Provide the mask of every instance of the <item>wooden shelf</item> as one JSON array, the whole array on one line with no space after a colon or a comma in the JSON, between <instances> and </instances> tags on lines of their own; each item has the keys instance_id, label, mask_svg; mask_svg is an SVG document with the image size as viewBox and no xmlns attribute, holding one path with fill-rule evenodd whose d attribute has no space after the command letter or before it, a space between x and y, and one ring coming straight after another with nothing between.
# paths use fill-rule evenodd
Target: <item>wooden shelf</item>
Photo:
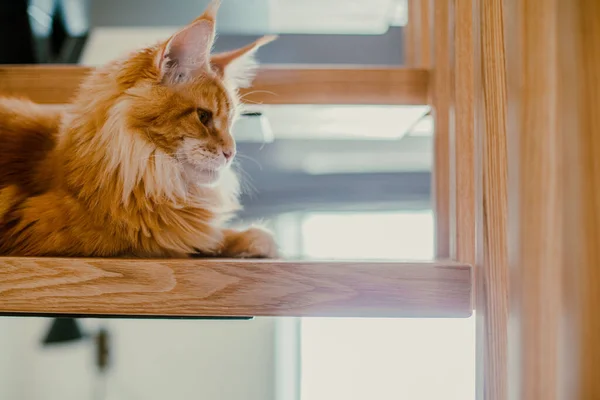
<instances>
[{"instance_id":1,"label":"wooden shelf","mask_svg":"<svg viewBox=\"0 0 600 400\"><path fill-rule=\"evenodd\" d=\"M175 260L31 258L0 257L0 314L70 314L98 316L250 316L406 317L469 317L472 312L471 294L472 280L471 266L451 262L402 263L398 262L319 262L193 259Z\"/></svg>"},{"instance_id":2,"label":"wooden shelf","mask_svg":"<svg viewBox=\"0 0 600 400\"><path fill-rule=\"evenodd\" d=\"M334 67L290 66L266 66L260 69L252 87L242 93L246 102L268 104L377 104L400 105L419 105L428 104L429 72L423 69L353 66ZM18 66L0 65L0 95L25 96L39 103L52 104L69 103L81 81L92 69L88 67L69 65L42 66L38 65Z\"/></svg>"}]
</instances>

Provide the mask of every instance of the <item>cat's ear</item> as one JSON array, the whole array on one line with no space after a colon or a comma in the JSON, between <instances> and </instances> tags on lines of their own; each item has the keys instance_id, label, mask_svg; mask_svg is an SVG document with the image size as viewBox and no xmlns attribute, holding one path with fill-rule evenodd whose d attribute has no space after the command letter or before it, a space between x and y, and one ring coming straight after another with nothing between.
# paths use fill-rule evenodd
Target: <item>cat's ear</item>
<instances>
[{"instance_id":1,"label":"cat's ear","mask_svg":"<svg viewBox=\"0 0 600 400\"><path fill-rule=\"evenodd\" d=\"M214 54L211 58L210 62L213 71L217 73L222 79L232 84L237 88L250 86L256 72L258 65L254 57L256 52L260 47L269 43L275 40L278 36L265 36L244 47L234 50L222 53Z\"/></svg>"},{"instance_id":2,"label":"cat's ear","mask_svg":"<svg viewBox=\"0 0 600 400\"><path fill-rule=\"evenodd\" d=\"M210 54L215 38L215 20L220 1L214 0L208 7L205 12L192 23L173 35L162 47L158 56L157 64L162 81L171 84L183 82L203 71L210 71Z\"/></svg>"}]
</instances>

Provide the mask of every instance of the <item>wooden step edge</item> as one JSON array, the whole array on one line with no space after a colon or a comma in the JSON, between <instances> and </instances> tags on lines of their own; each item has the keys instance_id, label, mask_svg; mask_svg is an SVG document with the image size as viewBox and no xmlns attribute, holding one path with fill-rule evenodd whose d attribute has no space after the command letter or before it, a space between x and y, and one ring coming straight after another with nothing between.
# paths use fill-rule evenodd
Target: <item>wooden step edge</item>
<instances>
[{"instance_id":1,"label":"wooden step edge","mask_svg":"<svg viewBox=\"0 0 600 400\"><path fill-rule=\"evenodd\" d=\"M160 259L150 260L128 259L33 258L0 257L0 314L62 314L94 316L183 317L220 316L239 317L256 316L380 317L385 318L416 317L469 317L472 312L472 272L470 266L449 261L439 262L276 261L209 259Z\"/></svg>"},{"instance_id":2,"label":"wooden step edge","mask_svg":"<svg viewBox=\"0 0 600 400\"><path fill-rule=\"evenodd\" d=\"M251 104L330 104L424 105L428 103L429 72L425 69L411 68L353 66L290 66L268 65L260 68L252 87L241 92L244 101ZM94 68L72 65L28 65L18 66L0 65L0 96L12 96L25 97L39 103L48 104L62 104L71 102L81 82Z\"/></svg>"}]
</instances>

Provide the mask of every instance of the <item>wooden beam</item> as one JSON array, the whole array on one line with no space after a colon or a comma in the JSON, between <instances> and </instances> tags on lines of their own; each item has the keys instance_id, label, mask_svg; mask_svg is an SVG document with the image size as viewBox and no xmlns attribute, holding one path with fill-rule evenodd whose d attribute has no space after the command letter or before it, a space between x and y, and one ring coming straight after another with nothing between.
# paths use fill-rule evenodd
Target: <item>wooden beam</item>
<instances>
[{"instance_id":1,"label":"wooden beam","mask_svg":"<svg viewBox=\"0 0 600 400\"><path fill-rule=\"evenodd\" d=\"M448 5L450 11L448 17L452 31L454 48L450 47L451 69L449 74L453 81L448 117L449 185L449 249L452 259L476 265L475 299L477 320L477 378L476 399L481 400L507 400L508 269L506 236L507 202L506 113L506 89L502 0L452 0Z\"/></svg>"},{"instance_id":2,"label":"wooden beam","mask_svg":"<svg viewBox=\"0 0 600 400\"><path fill-rule=\"evenodd\" d=\"M475 179L478 171L475 166L475 103L476 91L482 88L475 82L480 73L475 64L475 57L479 55L479 49L475 50L473 2L469 0L456 0L439 4L435 9L435 21L434 28L436 43L435 49L436 64L434 68L431 90L436 125L434 145L435 149L434 178L437 236L437 257L452 259L471 264L475 264L476 190Z\"/></svg>"},{"instance_id":3,"label":"wooden beam","mask_svg":"<svg viewBox=\"0 0 600 400\"><path fill-rule=\"evenodd\" d=\"M479 76L475 58L481 54L475 47L479 42L475 39L474 34L476 30L473 0L454 0L454 23L452 28L454 32L454 53L452 58L454 82L449 131L450 209L450 254L452 259L474 265L476 261L475 255L476 247L475 229L476 225L476 187L475 178L479 176L475 163L475 144L476 140L475 129L475 107L476 91L481 89L480 82L475 83Z\"/></svg>"},{"instance_id":4,"label":"wooden beam","mask_svg":"<svg viewBox=\"0 0 600 400\"><path fill-rule=\"evenodd\" d=\"M453 26L450 11L450 5L448 1L432 1L430 8L433 13L433 57L432 80L430 91L431 101L434 120L434 154L432 180L436 234L436 259L446 259L450 257L450 193L451 189L450 182L450 136L451 112L453 93L453 68L451 64L454 44L452 38L451 30Z\"/></svg>"},{"instance_id":5,"label":"wooden beam","mask_svg":"<svg viewBox=\"0 0 600 400\"><path fill-rule=\"evenodd\" d=\"M600 122L598 107L600 103L600 54L592 49L600 49L600 3L596 0L549 1L539 0L506 0L508 88L509 158L511 169L509 184L511 277L511 317L509 385L513 400L543 399L548 400L591 400L600 398L600 314L598 308L600 301L600 166L598 162Z\"/></svg>"},{"instance_id":6,"label":"wooden beam","mask_svg":"<svg viewBox=\"0 0 600 400\"><path fill-rule=\"evenodd\" d=\"M562 286L562 192L559 167L561 147L557 121L557 82L555 74L556 62L556 3L534 0L508 1L506 20L511 21L512 29L507 31L509 93L510 157L512 168L510 191L512 211L515 218L510 220L511 250L514 255L511 268L514 295L511 299L514 319L511 352L514 362L510 377L516 399L542 398L549 400L562 399L558 389L559 333ZM577 257L574 249L572 256Z\"/></svg>"},{"instance_id":7,"label":"wooden beam","mask_svg":"<svg viewBox=\"0 0 600 400\"><path fill-rule=\"evenodd\" d=\"M420 0L407 0L408 12L407 24L403 28L403 54L404 64L408 66L415 66L418 62L419 56L418 58L419 44L418 40L419 26L419 13L418 4Z\"/></svg>"},{"instance_id":8,"label":"wooden beam","mask_svg":"<svg viewBox=\"0 0 600 400\"><path fill-rule=\"evenodd\" d=\"M557 125L558 119L557 99L555 22L559 17L556 13L556 3L542 0L508 0L506 9L507 61L508 92L509 156L511 167L509 192L512 217L509 222L512 285L511 310L513 321L509 351L512 358L509 382L515 399L575 400L575 397L559 395L559 332L562 289L562 228L563 191L559 168L561 147ZM570 350L575 351L577 344L573 342ZM573 273L578 266L572 263ZM571 256L577 257L575 248Z\"/></svg>"},{"instance_id":9,"label":"wooden beam","mask_svg":"<svg viewBox=\"0 0 600 400\"><path fill-rule=\"evenodd\" d=\"M561 166L567 171L563 176L569 185L565 187L565 207L561 210L569 214L563 219L565 230L565 241L562 262L562 277L566 277L565 291L563 296L565 309L561 319L562 337L561 349L576 349L568 354L561 370L561 389L568 388L564 398L580 400L600 399L600 381L597 376L600 366L600 244L600 165L597 158L600 153L600 115L597 108L600 102L600 4L597 0L576 0L558 3L558 71L559 102L558 109L562 111L559 123L561 143L565 144Z\"/></svg>"},{"instance_id":10,"label":"wooden beam","mask_svg":"<svg viewBox=\"0 0 600 400\"><path fill-rule=\"evenodd\" d=\"M193 316L324 316L363 317L468 317L471 313L471 267L457 263L323 262L214 260L210 259L166 260L31 258L0 258L0 313L55 313L98 315Z\"/></svg>"},{"instance_id":11,"label":"wooden beam","mask_svg":"<svg viewBox=\"0 0 600 400\"><path fill-rule=\"evenodd\" d=\"M404 54L405 64L411 67L429 68L431 65L431 33L432 29L430 7L430 0L408 0L408 18L407 25L403 28L404 42Z\"/></svg>"},{"instance_id":12,"label":"wooden beam","mask_svg":"<svg viewBox=\"0 0 600 400\"><path fill-rule=\"evenodd\" d=\"M600 398L600 381L598 377L600 366L600 167L598 156L600 152L600 52L600 3L596 0L576 0L565 2L557 1L558 21L558 109L561 113L559 123L563 160L559 167L563 167L567 185L564 186L565 206L561 211L567 214L563 217L565 242L562 254L562 277L566 279L563 296L565 309L561 319L561 339L560 348L573 350L559 353L563 358L559 372L561 385L559 389L567 388L563 399L590 400Z\"/></svg>"},{"instance_id":13,"label":"wooden beam","mask_svg":"<svg viewBox=\"0 0 600 400\"><path fill-rule=\"evenodd\" d=\"M351 66L340 67L266 66L260 69L252 87L241 92L245 101L249 103L280 104L379 104L402 105L422 105L428 103L428 94L429 74L427 70L403 68ZM24 96L40 103L60 104L70 102L81 82L92 70L88 67L61 65L51 66L0 66L0 96Z\"/></svg>"},{"instance_id":14,"label":"wooden beam","mask_svg":"<svg viewBox=\"0 0 600 400\"><path fill-rule=\"evenodd\" d=\"M476 73L478 90L475 100L475 134L478 154L475 169L477 176L477 244L476 262L478 267L476 287L477 333L478 348L477 354L478 370L477 392L479 400L504 400L508 399L507 374L507 353L509 278L507 244L507 191L508 173L506 111L507 104L503 17L503 0L477 0L474 4L474 19L480 23L475 25L476 41Z\"/></svg>"},{"instance_id":15,"label":"wooden beam","mask_svg":"<svg viewBox=\"0 0 600 400\"><path fill-rule=\"evenodd\" d=\"M475 0L453 0L451 7L454 14L453 22L454 46L453 58L454 94L450 117L449 145L450 157L450 252L452 259L479 265L475 275L476 341L476 400L496 399L485 395L485 387L493 387L496 377L490 372L495 368L490 368L495 362L492 343L487 337L486 323L489 310L488 300L485 295L485 281L490 278L483 260L482 238L476 236L483 232L482 193L483 189L482 156L482 137L485 133L482 116L482 99L480 31L479 9Z\"/></svg>"}]
</instances>

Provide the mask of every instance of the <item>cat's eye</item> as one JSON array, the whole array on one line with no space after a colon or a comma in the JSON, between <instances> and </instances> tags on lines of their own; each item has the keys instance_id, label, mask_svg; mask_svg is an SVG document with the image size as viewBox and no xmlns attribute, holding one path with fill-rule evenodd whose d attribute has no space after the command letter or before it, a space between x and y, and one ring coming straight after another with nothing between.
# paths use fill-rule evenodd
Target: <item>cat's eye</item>
<instances>
[{"instance_id":1,"label":"cat's eye","mask_svg":"<svg viewBox=\"0 0 600 400\"><path fill-rule=\"evenodd\" d=\"M206 126L207 126L211 123L212 119L212 112L198 107L197 112L198 118L201 123Z\"/></svg>"}]
</instances>

